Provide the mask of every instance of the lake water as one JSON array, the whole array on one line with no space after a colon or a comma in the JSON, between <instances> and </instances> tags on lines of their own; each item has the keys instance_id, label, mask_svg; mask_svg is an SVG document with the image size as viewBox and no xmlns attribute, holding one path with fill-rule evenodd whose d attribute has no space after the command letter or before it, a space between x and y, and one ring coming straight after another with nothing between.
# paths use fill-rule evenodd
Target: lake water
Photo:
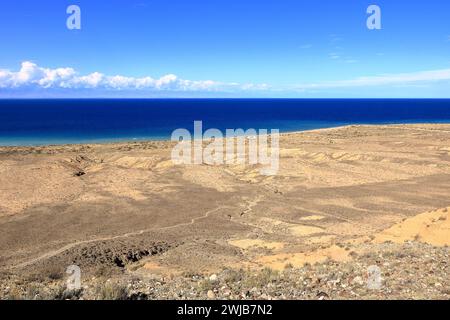
<instances>
[{"instance_id":1,"label":"lake water","mask_svg":"<svg viewBox=\"0 0 450 320\"><path fill-rule=\"evenodd\" d=\"M123 141L154 139L168 139L174 129L183 128L193 131L193 121L198 120L203 121L203 129L216 128L221 130L241 128L268 129L278 129L283 132L324 128L353 124L430 123L450 123L450 99L411 100L407 99L275 99L96 99L64 100L60 99L50 100L0 100L0 145L34 145Z\"/></svg>"}]
</instances>

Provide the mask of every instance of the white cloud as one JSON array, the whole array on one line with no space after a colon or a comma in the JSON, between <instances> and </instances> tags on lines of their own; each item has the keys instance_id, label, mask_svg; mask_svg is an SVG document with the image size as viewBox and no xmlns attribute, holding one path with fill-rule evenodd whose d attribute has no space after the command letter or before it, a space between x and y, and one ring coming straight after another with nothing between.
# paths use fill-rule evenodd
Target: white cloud
<instances>
[{"instance_id":1,"label":"white cloud","mask_svg":"<svg viewBox=\"0 0 450 320\"><path fill-rule=\"evenodd\" d=\"M11 76L9 71L4 70L0 70L0 88L1 88L3 83L5 83L5 85L8 80L9 80Z\"/></svg>"},{"instance_id":2,"label":"white cloud","mask_svg":"<svg viewBox=\"0 0 450 320\"><path fill-rule=\"evenodd\" d=\"M334 60L340 59L340 55L337 53L331 53L330 52L329 57Z\"/></svg>"},{"instance_id":3,"label":"white cloud","mask_svg":"<svg viewBox=\"0 0 450 320\"><path fill-rule=\"evenodd\" d=\"M83 76L75 76L64 83L64 87L67 88L96 88L100 86L104 86L107 87L111 86L111 83L105 81L106 79L104 75L98 72L96 72ZM58 86L58 82L53 85Z\"/></svg>"},{"instance_id":4,"label":"white cloud","mask_svg":"<svg viewBox=\"0 0 450 320\"><path fill-rule=\"evenodd\" d=\"M62 82L69 79L73 76L75 75L75 71L71 68L59 68L57 69L43 69L44 75L38 82L40 86L46 87L50 87L53 83L58 82Z\"/></svg>"},{"instance_id":5,"label":"white cloud","mask_svg":"<svg viewBox=\"0 0 450 320\"><path fill-rule=\"evenodd\" d=\"M450 81L450 69L446 69L407 73L361 77L353 79L291 85L272 86L267 84L242 83L230 82L221 82L210 80L190 80L180 78L173 74L168 74L156 79L149 76L139 77L130 77L122 75L115 75L111 76L98 72L83 75L69 67L57 68L53 69L41 67L32 62L24 61L18 71L0 70L0 89L30 88L53 89L67 89L71 90L84 89L91 90L100 89L110 91L130 90L148 92L166 91L173 92L212 92L235 93L243 92L292 93L311 92L316 93L330 89L338 89L387 86L392 87L424 87L429 86L437 82ZM355 63L357 60L347 59L346 63ZM334 54L339 62L341 58L338 54ZM332 59L333 54L329 55Z\"/></svg>"},{"instance_id":6,"label":"white cloud","mask_svg":"<svg viewBox=\"0 0 450 320\"><path fill-rule=\"evenodd\" d=\"M341 88L361 87L382 86L404 86L424 84L426 83L450 80L450 69L443 69L439 70L435 70L418 72L411 73L391 74L368 77L362 77L351 80L343 80L327 82L306 84L296 86L295 89L302 91L310 89L318 89Z\"/></svg>"},{"instance_id":7,"label":"white cloud","mask_svg":"<svg viewBox=\"0 0 450 320\"><path fill-rule=\"evenodd\" d=\"M78 89L93 89L98 88L112 90L156 90L179 91L218 91L241 90L265 90L269 87L266 85L228 83L224 83L211 80L188 80L179 78L173 74L168 74L156 79L149 76L139 78L120 75L108 76L99 72L95 72L85 75L81 75L72 68L67 67L63 68L50 69L41 67L34 63L29 61L22 62L20 71L0 70L0 88L17 88L29 86L33 86L46 89L51 88Z\"/></svg>"}]
</instances>

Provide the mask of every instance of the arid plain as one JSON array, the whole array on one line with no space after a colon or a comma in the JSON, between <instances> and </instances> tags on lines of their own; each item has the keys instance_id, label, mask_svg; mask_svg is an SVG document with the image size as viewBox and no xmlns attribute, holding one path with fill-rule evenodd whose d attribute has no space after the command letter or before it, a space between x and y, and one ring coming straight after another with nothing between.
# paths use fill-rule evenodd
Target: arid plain
<instances>
[{"instance_id":1,"label":"arid plain","mask_svg":"<svg viewBox=\"0 0 450 320\"><path fill-rule=\"evenodd\" d=\"M157 141L102 144L34 147L0 147L0 270L2 274L1 296L11 295L12 287L34 282L62 282L67 265L76 264L81 268L83 279L128 277L173 279L194 274L198 277L220 274L221 270L271 270L275 272L335 262L337 269L357 262L365 267L363 257L367 256L367 265L376 264L388 270L393 258L379 257L384 251L409 252L418 246L421 258L430 251L435 277L427 287L411 289L422 298L448 298L450 294L448 275L448 249L450 235L450 125L410 125L368 126L361 125L284 134L280 138L279 174L272 176L260 175L258 166L238 165L174 165L171 160L172 142ZM211 285L199 290L197 297L222 298L222 289ZM349 293L338 297L329 292L317 297L356 298ZM358 282L361 275L352 274L349 283ZM379 297L370 292L368 297L389 298L388 292ZM396 271L390 270L384 277L388 280ZM417 268L429 268L418 260ZM286 298L302 296L286 294Z\"/></svg>"}]
</instances>

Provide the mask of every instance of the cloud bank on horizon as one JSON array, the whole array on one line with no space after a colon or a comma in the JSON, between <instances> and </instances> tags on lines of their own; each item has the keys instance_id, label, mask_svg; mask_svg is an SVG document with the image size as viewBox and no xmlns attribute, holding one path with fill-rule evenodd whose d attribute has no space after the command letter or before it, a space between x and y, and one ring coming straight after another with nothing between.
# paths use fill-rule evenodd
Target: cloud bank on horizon
<instances>
[{"instance_id":1,"label":"cloud bank on horizon","mask_svg":"<svg viewBox=\"0 0 450 320\"><path fill-rule=\"evenodd\" d=\"M156 79L149 76L137 78L120 75L108 76L97 71L86 75L80 75L77 71L70 67L62 67L53 69L42 67L30 61L23 61L18 71L0 70L0 88L5 89L14 89L33 86L44 90L53 88L72 89L96 89L100 88L114 90L155 90L178 91L216 91L239 90L262 90L267 89L267 85L261 84L261 85L230 83L225 83L209 80L190 80L182 79L173 74L168 74Z\"/></svg>"},{"instance_id":2,"label":"cloud bank on horizon","mask_svg":"<svg viewBox=\"0 0 450 320\"><path fill-rule=\"evenodd\" d=\"M125 91L132 94L137 92L146 93L164 92L177 93L205 93L205 92L234 94L238 95L244 93L256 93L270 96L279 93L292 93L296 94L322 92L351 88L396 87L428 87L438 84L450 87L450 69L433 70L398 74L390 74L361 77L355 79L313 83L295 84L284 86L272 86L268 84L261 84L230 82L223 82L212 80L189 80L180 78L173 74L167 74L156 79L150 76L140 77L133 77L121 75L108 76L98 71L83 75L78 72L73 68L69 67L50 68L42 67L30 61L23 61L18 71L0 69L0 97L16 92L33 89L35 95L42 93L50 93L54 90L64 90L66 97L77 97L77 91L89 92L92 97L97 92L121 92Z\"/></svg>"}]
</instances>

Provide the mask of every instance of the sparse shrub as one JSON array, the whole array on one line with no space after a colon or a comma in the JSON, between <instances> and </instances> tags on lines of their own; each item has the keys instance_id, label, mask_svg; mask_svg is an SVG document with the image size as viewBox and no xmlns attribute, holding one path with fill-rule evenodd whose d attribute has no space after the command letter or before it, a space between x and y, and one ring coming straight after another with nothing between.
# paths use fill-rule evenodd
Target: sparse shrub
<instances>
[{"instance_id":1,"label":"sparse shrub","mask_svg":"<svg viewBox=\"0 0 450 320\"><path fill-rule=\"evenodd\" d=\"M34 282L44 282L50 280L60 280L64 277L63 271L64 271L60 266L52 265L48 265L43 267L43 268L39 270L39 273L34 273L30 275L28 280Z\"/></svg>"},{"instance_id":2,"label":"sparse shrub","mask_svg":"<svg viewBox=\"0 0 450 320\"><path fill-rule=\"evenodd\" d=\"M97 298L100 300L126 300L128 297L128 290L126 286L120 283L116 282L107 282L104 284L99 286L96 291L97 291Z\"/></svg>"},{"instance_id":3,"label":"sparse shrub","mask_svg":"<svg viewBox=\"0 0 450 320\"><path fill-rule=\"evenodd\" d=\"M198 284L199 289L200 291L204 291L206 292L215 288L215 283L211 281L208 279L202 279Z\"/></svg>"},{"instance_id":4,"label":"sparse shrub","mask_svg":"<svg viewBox=\"0 0 450 320\"><path fill-rule=\"evenodd\" d=\"M256 274L249 276L246 280L245 278L245 282L248 287L252 287L261 288L278 279L279 273L276 271L268 267L265 268Z\"/></svg>"},{"instance_id":5,"label":"sparse shrub","mask_svg":"<svg viewBox=\"0 0 450 320\"><path fill-rule=\"evenodd\" d=\"M53 296L46 297L49 299L52 300L77 300L81 297L83 289L82 288L78 289L71 290L67 289L66 284L58 286L56 290L52 292Z\"/></svg>"},{"instance_id":6,"label":"sparse shrub","mask_svg":"<svg viewBox=\"0 0 450 320\"><path fill-rule=\"evenodd\" d=\"M5 300L23 300L24 298L20 291L17 287L13 287L4 297Z\"/></svg>"},{"instance_id":7,"label":"sparse shrub","mask_svg":"<svg viewBox=\"0 0 450 320\"><path fill-rule=\"evenodd\" d=\"M293 269L294 267L292 263L287 263L284 267L285 270Z\"/></svg>"},{"instance_id":8,"label":"sparse shrub","mask_svg":"<svg viewBox=\"0 0 450 320\"><path fill-rule=\"evenodd\" d=\"M36 300L41 298L42 300L42 297L40 297L40 291L39 287L35 284L34 283L30 283L26 288L26 293L24 299L27 300Z\"/></svg>"},{"instance_id":9,"label":"sparse shrub","mask_svg":"<svg viewBox=\"0 0 450 320\"><path fill-rule=\"evenodd\" d=\"M237 283L237 282L241 281L245 272L242 270L235 270L227 269L223 271L223 278L224 282L228 285Z\"/></svg>"},{"instance_id":10,"label":"sparse shrub","mask_svg":"<svg viewBox=\"0 0 450 320\"><path fill-rule=\"evenodd\" d=\"M356 258L358 255L358 253L354 251L350 251L349 254L349 256L353 257L351 258Z\"/></svg>"},{"instance_id":11,"label":"sparse shrub","mask_svg":"<svg viewBox=\"0 0 450 320\"><path fill-rule=\"evenodd\" d=\"M191 278L189 279L196 278L200 278L201 276L202 275L197 272L190 270L186 271L183 271L182 273L182 277L187 278Z\"/></svg>"},{"instance_id":12,"label":"sparse shrub","mask_svg":"<svg viewBox=\"0 0 450 320\"><path fill-rule=\"evenodd\" d=\"M103 277L108 278L112 276L115 272L113 271L115 271L111 266L101 265L94 270L94 275L97 277Z\"/></svg>"},{"instance_id":13,"label":"sparse shrub","mask_svg":"<svg viewBox=\"0 0 450 320\"><path fill-rule=\"evenodd\" d=\"M128 267L130 271L135 271L139 269L140 268L144 267L145 263L144 261L141 261L134 263Z\"/></svg>"},{"instance_id":14,"label":"sparse shrub","mask_svg":"<svg viewBox=\"0 0 450 320\"><path fill-rule=\"evenodd\" d=\"M62 272L56 271L52 272L51 272L46 276L51 280L59 280L63 278L63 276Z\"/></svg>"},{"instance_id":15,"label":"sparse shrub","mask_svg":"<svg viewBox=\"0 0 450 320\"><path fill-rule=\"evenodd\" d=\"M23 283L29 283L36 282L43 283L48 281L48 278L42 273L38 273L34 272L29 274L24 275L23 281L25 282Z\"/></svg>"}]
</instances>

